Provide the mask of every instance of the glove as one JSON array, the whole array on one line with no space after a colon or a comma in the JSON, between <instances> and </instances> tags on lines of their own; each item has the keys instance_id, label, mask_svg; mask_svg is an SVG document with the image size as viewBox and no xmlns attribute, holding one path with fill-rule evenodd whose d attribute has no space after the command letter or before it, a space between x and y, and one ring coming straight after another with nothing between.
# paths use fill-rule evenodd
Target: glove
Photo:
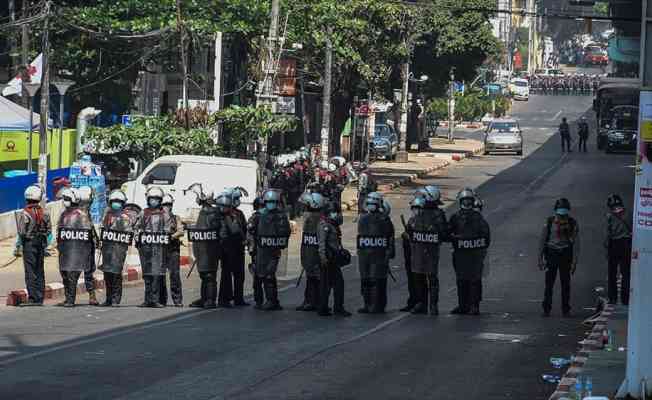
<instances>
[{"instance_id":1,"label":"glove","mask_svg":"<svg viewBox=\"0 0 652 400\"><path fill-rule=\"evenodd\" d=\"M14 248L13 252L13 256L18 258L22 256L22 245L18 245L18 243Z\"/></svg>"}]
</instances>

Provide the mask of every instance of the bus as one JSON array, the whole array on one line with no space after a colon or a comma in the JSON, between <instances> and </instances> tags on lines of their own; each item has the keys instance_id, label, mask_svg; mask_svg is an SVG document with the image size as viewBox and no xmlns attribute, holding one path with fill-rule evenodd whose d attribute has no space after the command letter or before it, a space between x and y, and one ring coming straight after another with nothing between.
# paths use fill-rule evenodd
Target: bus
<instances>
[{"instance_id":1,"label":"bus","mask_svg":"<svg viewBox=\"0 0 652 400\"><path fill-rule=\"evenodd\" d=\"M639 106L639 100L641 84L639 79L635 78L601 78L593 103L593 109L596 114L596 123L598 128L597 135L597 139L598 149L604 149L607 143L608 126L611 122L613 118L613 108L619 106Z\"/></svg>"}]
</instances>

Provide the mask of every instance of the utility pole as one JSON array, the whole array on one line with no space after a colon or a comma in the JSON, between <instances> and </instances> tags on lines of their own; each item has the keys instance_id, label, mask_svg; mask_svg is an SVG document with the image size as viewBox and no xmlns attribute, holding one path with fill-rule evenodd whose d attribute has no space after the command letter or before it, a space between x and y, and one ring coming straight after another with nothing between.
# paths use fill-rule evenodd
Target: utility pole
<instances>
[{"instance_id":1,"label":"utility pole","mask_svg":"<svg viewBox=\"0 0 652 400\"><path fill-rule=\"evenodd\" d=\"M303 141L304 146L309 146L309 122L306 114L305 93L305 84L304 80L306 75L302 75L299 80L300 86L301 111L302 119Z\"/></svg>"},{"instance_id":2,"label":"utility pole","mask_svg":"<svg viewBox=\"0 0 652 400\"><path fill-rule=\"evenodd\" d=\"M11 68L12 66L11 73L16 74L19 64L18 60L17 45L17 35L12 31L10 39L10 48ZM11 22L15 22L16 18L15 5L15 0L9 0L8 7L9 15Z\"/></svg>"},{"instance_id":3,"label":"utility pole","mask_svg":"<svg viewBox=\"0 0 652 400\"><path fill-rule=\"evenodd\" d=\"M409 89L410 69L409 58L402 64L401 74L402 80L401 103L401 112L399 128L400 141L399 150L397 153L396 161L399 162L404 163L408 162L407 141L407 125L409 104L408 103Z\"/></svg>"},{"instance_id":4,"label":"utility pole","mask_svg":"<svg viewBox=\"0 0 652 400\"><path fill-rule=\"evenodd\" d=\"M455 116L455 83L454 68L451 68L450 75L449 83L448 114L448 143L454 143L454 138Z\"/></svg>"},{"instance_id":5,"label":"utility pole","mask_svg":"<svg viewBox=\"0 0 652 400\"><path fill-rule=\"evenodd\" d=\"M276 60L278 41L278 26L279 20L280 0L272 0L271 9L271 20L267 40L267 46L265 59L263 61L263 81L258 86L256 95L257 99L257 106L262 107L267 107L273 112L275 112L275 108L276 97L274 94L274 85L277 72L277 64ZM258 160L262 170L267 161L267 146L268 138L258 137Z\"/></svg>"},{"instance_id":6,"label":"utility pole","mask_svg":"<svg viewBox=\"0 0 652 400\"><path fill-rule=\"evenodd\" d=\"M652 322L649 313L652 308L652 292L649 288L652 284L652 215L652 208L649 204L652 199L652 49L645 44L652 39L652 0L642 0L642 7L640 69L640 75L642 86L640 97L640 121L637 159L639 163L636 173L632 255L630 300L628 325L626 378L618 393L619 398L628 395L636 399L644 399L652 393Z\"/></svg>"},{"instance_id":7,"label":"utility pole","mask_svg":"<svg viewBox=\"0 0 652 400\"><path fill-rule=\"evenodd\" d=\"M49 103L50 95L49 86L50 82L49 63L49 53L50 49L49 32L49 21L51 9L51 1L45 2L45 11L44 28L42 42L42 65L43 69L41 87L40 112L39 141L38 183L43 193L46 193L47 181L48 159L48 150L47 135L49 115Z\"/></svg>"},{"instance_id":8,"label":"utility pole","mask_svg":"<svg viewBox=\"0 0 652 400\"><path fill-rule=\"evenodd\" d=\"M532 75L534 71L533 65L534 63L533 50L534 52L534 41L533 43L534 35L534 19L532 15L534 8L534 0L527 0L527 9L530 14L528 16L528 61L528 75Z\"/></svg>"},{"instance_id":9,"label":"utility pole","mask_svg":"<svg viewBox=\"0 0 652 400\"><path fill-rule=\"evenodd\" d=\"M177 24L180 36L181 45L180 54L181 52L182 72L183 76L182 83L182 91L184 114L184 122L185 130L188 131L190 127L188 99L188 63L186 51L186 32L182 17L182 0L176 0Z\"/></svg>"},{"instance_id":10,"label":"utility pole","mask_svg":"<svg viewBox=\"0 0 652 400\"><path fill-rule=\"evenodd\" d=\"M29 38L29 28L28 24L23 24L21 27L21 31L22 35L21 40L21 62L22 66L28 68L30 63L29 58L30 41ZM28 7L27 0L22 0L22 18L25 19L28 17ZM33 99L28 95L23 96L23 105L28 106ZM23 94L26 94L26 90L23 84Z\"/></svg>"},{"instance_id":11,"label":"utility pole","mask_svg":"<svg viewBox=\"0 0 652 400\"><path fill-rule=\"evenodd\" d=\"M214 45L215 49L214 72L214 79L213 92L215 103L216 111L219 111L221 108L222 92L222 57L223 47L223 33L218 31L215 36L215 43Z\"/></svg>"},{"instance_id":12,"label":"utility pole","mask_svg":"<svg viewBox=\"0 0 652 400\"><path fill-rule=\"evenodd\" d=\"M324 82L323 87L323 110L322 117L321 140L321 155L323 160L329 160L330 131L330 120L331 96L332 74L332 54L333 48L331 39L332 33L332 28L329 26L327 30Z\"/></svg>"}]
</instances>

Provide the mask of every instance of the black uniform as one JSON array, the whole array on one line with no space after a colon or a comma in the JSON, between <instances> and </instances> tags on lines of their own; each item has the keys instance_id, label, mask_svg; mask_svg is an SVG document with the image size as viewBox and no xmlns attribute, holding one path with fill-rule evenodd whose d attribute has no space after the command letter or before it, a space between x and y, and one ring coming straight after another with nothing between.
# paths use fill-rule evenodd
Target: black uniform
<instances>
[{"instance_id":1,"label":"black uniform","mask_svg":"<svg viewBox=\"0 0 652 400\"><path fill-rule=\"evenodd\" d=\"M577 222L571 217L564 217L554 216L548 218L545 224L541 235L540 246L540 253L545 261L545 266L546 270L544 299L542 303L544 313L549 314L551 310L553 290L557 274L559 272L561 286L562 310L563 314L567 314L571 311L570 300L570 283L573 265L576 264L579 253L579 228Z\"/></svg>"},{"instance_id":2,"label":"black uniform","mask_svg":"<svg viewBox=\"0 0 652 400\"><path fill-rule=\"evenodd\" d=\"M587 142L589 135L589 128L588 123L584 122L580 122L578 129L579 142L578 143L578 151L588 152L587 151Z\"/></svg>"},{"instance_id":3,"label":"black uniform","mask_svg":"<svg viewBox=\"0 0 652 400\"><path fill-rule=\"evenodd\" d=\"M105 214L103 219L101 236L102 250L102 264L98 267L104 273L104 277L106 296L105 306L116 305L120 305L122 294L123 278L122 274L128 250L133 238L133 225L132 214L125 210L119 210L119 211L108 209Z\"/></svg>"},{"instance_id":4,"label":"black uniform","mask_svg":"<svg viewBox=\"0 0 652 400\"><path fill-rule=\"evenodd\" d=\"M164 207L174 221L173 225L177 228L175 232L171 232L170 243L167 247L166 251L165 270L161 280L159 304L167 305L168 300L167 281L166 275L169 274L170 286L170 292L174 306L181 306L183 303L181 274L180 269L181 243L180 238L183 234L179 225L177 216L173 214L171 208L164 206Z\"/></svg>"},{"instance_id":5,"label":"black uniform","mask_svg":"<svg viewBox=\"0 0 652 400\"><path fill-rule=\"evenodd\" d=\"M270 210L265 210L261 211L257 217L251 221L256 224L249 229L255 234L254 240L255 246L255 262L253 266L254 274L263 285L266 303L261 307L266 310L276 310L281 309L278 299L278 289L277 285L276 274L283 249L287 248L289 236L291 232L288 218L284 212L278 209ZM256 303L260 308L260 303Z\"/></svg>"},{"instance_id":6,"label":"black uniform","mask_svg":"<svg viewBox=\"0 0 652 400\"><path fill-rule=\"evenodd\" d=\"M490 229L488 224L480 213L471 209L461 209L450 218L450 239L453 245L453 264L456 274L458 298L458 311L463 314L467 313L478 314L482 293L482 279L484 262L490 242Z\"/></svg>"},{"instance_id":7,"label":"black uniform","mask_svg":"<svg viewBox=\"0 0 652 400\"><path fill-rule=\"evenodd\" d=\"M159 307L161 299L161 280L165 277L166 265L168 258L167 254L171 243L172 235L177 231L176 220L172 217L168 211L161 207L156 208L146 208L139 215L135 224L134 229L136 233L137 244L145 285L145 297L142 306L151 307Z\"/></svg>"},{"instance_id":8,"label":"black uniform","mask_svg":"<svg viewBox=\"0 0 652 400\"><path fill-rule=\"evenodd\" d=\"M231 209L222 215L223 221L220 232L220 236L222 245L221 262L221 267L222 265L218 304L222 306L230 307L232 299L236 306L248 305L244 300L244 285L245 275L244 275L246 228L247 223L244 215L240 209Z\"/></svg>"},{"instance_id":9,"label":"black uniform","mask_svg":"<svg viewBox=\"0 0 652 400\"><path fill-rule=\"evenodd\" d=\"M629 301L630 278L632 239L632 229L627 216L624 211L620 213L610 212L607 215L606 245L608 252L608 292L609 302L613 304L617 303L618 295L618 291L617 282L619 269L622 276L620 299L623 305L628 305Z\"/></svg>"},{"instance_id":10,"label":"black uniform","mask_svg":"<svg viewBox=\"0 0 652 400\"><path fill-rule=\"evenodd\" d=\"M25 272L25 282L28 294L28 304L43 304L45 286L44 267L44 255L47 244L47 238L51 231L51 220L49 214L40 206L38 202L28 204L17 216L17 234L21 244L22 248L23 263Z\"/></svg>"},{"instance_id":11,"label":"black uniform","mask_svg":"<svg viewBox=\"0 0 652 400\"><path fill-rule=\"evenodd\" d=\"M439 284L438 273L440 249L440 243L448 240L448 226L444 212L438 208L425 208L418 216L414 216L408 221L407 230L411 251L411 265L410 272L413 276L414 294L414 313L426 313L429 307L431 315L438 315Z\"/></svg>"},{"instance_id":12,"label":"black uniform","mask_svg":"<svg viewBox=\"0 0 652 400\"><path fill-rule=\"evenodd\" d=\"M331 288L333 290L334 302L333 311L337 314L345 314L349 315L344 308L344 281L341 269L335 262L335 257L342 247L341 238L341 232L340 228L326 217L322 217L318 226L318 249L321 268L320 269L320 300L319 311L320 315L329 315L329 300Z\"/></svg>"},{"instance_id":13,"label":"black uniform","mask_svg":"<svg viewBox=\"0 0 652 400\"><path fill-rule=\"evenodd\" d=\"M384 313L387 301L387 279L389 271L389 262L395 255L394 228L390 218L381 212L374 212L361 215L358 224L357 250L362 293L364 305L358 312L365 313Z\"/></svg>"},{"instance_id":14,"label":"black uniform","mask_svg":"<svg viewBox=\"0 0 652 400\"><path fill-rule=\"evenodd\" d=\"M222 221L219 209L208 204L204 204L200 211L195 225L187 228L189 242L191 242L197 270L201 280L200 298L194 301L189 305L192 307L201 307L212 308L216 307L217 291L217 274L218 264L221 252L220 239L220 232Z\"/></svg>"},{"instance_id":15,"label":"black uniform","mask_svg":"<svg viewBox=\"0 0 652 400\"><path fill-rule=\"evenodd\" d=\"M412 271L412 261L411 246L410 237L408 232L404 232L402 235L402 244L404 259L404 264L408 286L408 296L407 303L405 307L400 310L406 312L411 311L418 302L417 300L418 296L416 293L414 278L414 275Z\"/></svg>"},{"instance_id":16,"label":"black uniform","mask_svg":"<svg viewBox=\"0 0 652 400\"><path fill-rule=\"evenodd\" d=\"M562 122L559 126L559 130L561 138L562 150L562 152L566 151L570 152L571 150L571 143L570 128L567 122Z\"/></svg>"},{"instance_id":17,"label":"black uniform","mask_svg":"<svg viewBox=\"0 0 652 400\"><path fill-rule=\"evenodd\" d=\"M91 270L94 256L93 252L95 247L94 243L93 224L87 212L79 207L73 206L65 209L60 216L58 223L57 238L59 257L59 267L64 286L65 294L65 302L60 304L70 306L74 305L76 297L77 283L81 273L87 271Z\"/></svg>"}]
</instances>

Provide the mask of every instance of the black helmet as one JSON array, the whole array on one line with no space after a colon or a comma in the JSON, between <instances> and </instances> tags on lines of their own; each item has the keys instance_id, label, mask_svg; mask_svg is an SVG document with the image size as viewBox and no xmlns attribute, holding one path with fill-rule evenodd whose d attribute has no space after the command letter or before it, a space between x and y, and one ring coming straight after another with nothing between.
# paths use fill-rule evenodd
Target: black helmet
<instances>
[{"instance_id":1,"label":"black helmet","mask_svg":"<svg viewBox=\"0 0 652 400\"><path fill-rule=\"evenodd\" d=\"M262 197L259 196L255 198L253 202L253 209L256 210L260 209L264 207L264 203Z\"/></svg>"},{"instance_id":2,"label":"black helmet","mask_svg":"<svg viewBox=\"0 0 652 400\"><path fill-rule=\"evenodd\" d=\"M569 200L566 198L559 198L555 203L554 209L556 210L562 208L570 210L571 209L571 205Z\"/></svg>"},{"instance_id":3,"label":"black helmet","mask_svg":"<svg viewBox=\"0 0 652 400\"><path fill-rule=\"evenodd\" d=\"M612 194L608 197L607 202L607 207L610 208L620 207L624 207L624 204L622 198L617 194Z\"/></svg>"}]
</instances>

